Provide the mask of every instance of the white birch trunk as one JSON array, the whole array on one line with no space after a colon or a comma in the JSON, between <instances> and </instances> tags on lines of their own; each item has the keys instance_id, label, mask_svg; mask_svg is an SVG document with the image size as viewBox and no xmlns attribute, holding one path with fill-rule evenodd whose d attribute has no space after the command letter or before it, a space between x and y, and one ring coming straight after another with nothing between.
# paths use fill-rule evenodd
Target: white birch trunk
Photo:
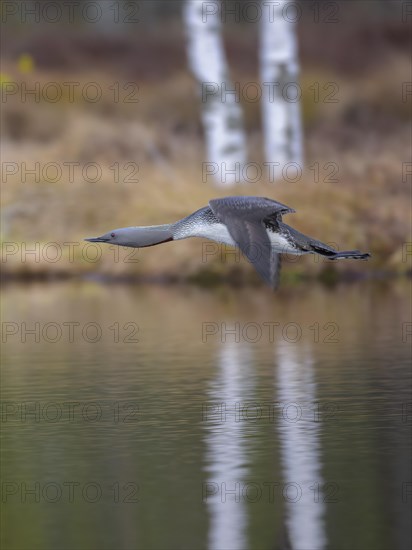
<instances>
[{"instance_id":1,"label":"white birch trunk","mask_svg":"<svg viewBox=\"0 0 412 550\"><path fill-rule=\"evenodd\" d=\"M262 88L262 112L266 162L275 163L275 179L281 179L284 168L290 163L297 163L302 169L302 133L299 101L300 95L300 88L298 82L297 42L295 32L295 24L291 21L297 16L286 0L266 1L261 22L260 65Z\"/></svg>"},{"instance_id":2,"label":"white birch trunk","mask_svg":"<svg viewBox=\"0 0 412 550\"><path fill-rule=\"evenodd\" d=\"M234 89L229 79L221 32L220 10L221 6L220 2L204 2L197 0L187 0L184 6L184 19L187 31L187 42L189 65L191 70L198 82L202 104L202 116L207 152L207 157L209 164L207 174L215 172L214 177L216 184L223 186L230 186L240 181L240 175L246 160L246 140L243 127L242 114L239 102L239 94L225 92Z\"/></svg>"}]
</instances>

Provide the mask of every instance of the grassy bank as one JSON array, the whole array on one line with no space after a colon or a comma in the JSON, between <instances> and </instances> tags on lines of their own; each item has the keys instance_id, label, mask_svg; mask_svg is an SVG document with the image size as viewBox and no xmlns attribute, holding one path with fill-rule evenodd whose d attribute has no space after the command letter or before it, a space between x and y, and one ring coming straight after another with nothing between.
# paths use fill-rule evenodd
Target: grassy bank
<instances>
[{"instance_id":1,"label":"grassy bank","mask_svg":"<svg viewBox=\"0 0 412 550\"><path fill-rule=\"evenodd\" d=\"M23 103L19 92L9 96L2 109L2 215L3 271L7 276L100 274L111 276L135 276L143 278L211 279L229 276L257 280L252 267L231 250L197 240L185 241L137 251L130 257L130 250L115 251L103 246L95 252L83 239L121 226L166 223L180 218L206 204L210 198L230 194L253 194L271 197L297 209L285 221L303 232L343 249L356 248L373 253L371 261L330 263L314 257L284 260L283 278L291 280L307 277L338 278L345 275L380 273L407 273L411 268L408 246L410 239L410 180L405 173L410 151L410 117L401 92L406 60L395 58L390 82L381 70L349 79L313 68L304 70L301 81L303 118L305 127L306 168L299 177L273 183L263 169L258 182L243 181L231 189L214 186L211 178L201 172L205 156L195 87L190 77L180 72L160 83L142 80L138 86L138 102L113 101L111 87L115 78L109 79L106 74L62 74L35 70L23 77L12 64L3 68L9 79L31 88L40 83L41 90L50 80L61 85L68 80L78 82L78 91L92 81L99 83L103 96L97 103L90 103L78 92L72 97L63 97L56 103L28 96ZM263 167L259 104L243 101L249 141L250 160ZM320 88L330 82L338 83L338 103L316 102L310 85L319 81ZM247 82L248 78L239 74L236 80Z\"/></svg>"}]
</instances>

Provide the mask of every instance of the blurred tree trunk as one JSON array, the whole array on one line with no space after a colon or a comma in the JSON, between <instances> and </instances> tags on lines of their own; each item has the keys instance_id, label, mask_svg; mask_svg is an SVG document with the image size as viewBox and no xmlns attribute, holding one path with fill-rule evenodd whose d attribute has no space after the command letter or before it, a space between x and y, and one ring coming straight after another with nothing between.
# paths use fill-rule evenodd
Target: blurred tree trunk
<instances>
[{"instance_id":1,"label":"blurred tree trunk","mask_svg":"<svg viewBox=\"0 0 412 550\"><path fill-rule=\"evenodd\" d=\"M124 11L124 2L121 1L116 3L105 0L98 0L94 3L98 6L99 14L99 19L95 27L98 32L104 35L115 37L116 36L121 36L125 31L127 26L123 22L127 12Z\"/></svg>"},{"instance_id":2,"label":"blurred tree trunk","mask_svg":"<svg viewBox=\"0 0 412 550\"><path fill-rule=\"evenodd\" d=\"M205 3L198 0L187 0L184 5L184 19L186 27L188 56L190 68L198 82L202 104L202 119L205 136L208 162L216 170L214 178L217 184L224 186L229 186L239 181L243 166L246 161L246 140L243 127L242 114L239 103L239 94L229 92L234 90L233 86L229 79L221 31L220 12L220 3Z\"/></svg>"},{"instance_id":3,"label":"blurred tree trunk","mask_svg":"<svg viewBox=\"0 0 412 550\"><path fill-rule=\"evenodd\" d=\"M292 9L284 8L288 4L287 0L279 0L265 4L270 4L261 22L260 64L262 87L262 112L266 162L275 163L274 175L277 179L281 179L284 166L292 162L297 163L302 167L302 133L299 101L301 92L298 82L297 42L295 31L295 24L291 22L295 15Z\"/></svg>"}]
</instances>

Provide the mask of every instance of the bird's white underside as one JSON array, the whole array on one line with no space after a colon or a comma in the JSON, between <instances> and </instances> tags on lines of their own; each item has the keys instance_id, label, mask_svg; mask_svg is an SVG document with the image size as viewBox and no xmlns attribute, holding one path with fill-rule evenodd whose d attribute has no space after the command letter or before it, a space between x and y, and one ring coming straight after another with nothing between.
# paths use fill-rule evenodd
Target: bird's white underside
<instances>
[{"instance_id":1,"label":"bird's white underside","mask_svg":"<svg viewBox=\"0 0 412 550\"><path fill-rule=\"evenodd\" d=\"M189 236L186 231L180 235L178 231L175 233L174 238L176 240L184 239L190 237L196 237L205 238L213 241L231 246L237 246L225 225L220 223L208 224L199 223L191 228L191 233ZM274 252L299 255L304 253L291 246L288 240L280 234L271 231L267 231L271 243L272 249Z\"/></svg>"}]
</instances>

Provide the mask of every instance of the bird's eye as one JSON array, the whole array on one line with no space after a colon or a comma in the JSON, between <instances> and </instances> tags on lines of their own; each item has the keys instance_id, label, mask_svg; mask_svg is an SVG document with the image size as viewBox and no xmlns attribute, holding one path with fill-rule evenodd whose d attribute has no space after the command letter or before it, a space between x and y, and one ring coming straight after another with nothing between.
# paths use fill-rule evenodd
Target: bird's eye
<instances>
[{"instance_id":1,"label":"bird's eye","mask_svg":"<svg viewBox=\"0 0 412 550\"><path fill-rule=\"evenodd\" d=\"M111 237L114 238L115 237L115 233L111 233Z\"/></svg>"}]
</instances>

